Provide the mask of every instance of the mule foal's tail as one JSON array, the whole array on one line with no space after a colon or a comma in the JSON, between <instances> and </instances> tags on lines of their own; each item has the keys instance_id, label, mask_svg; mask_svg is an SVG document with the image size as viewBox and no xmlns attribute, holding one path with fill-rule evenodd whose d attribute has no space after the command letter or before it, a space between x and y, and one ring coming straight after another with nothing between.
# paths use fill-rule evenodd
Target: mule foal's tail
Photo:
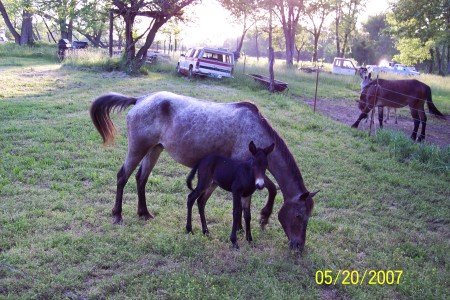
<instances>
[{"instance_id":1,"label":"mule foal's tail","mask_svg":"<svg viewBox=\"0 0 450 300\"><path fill-rule=\"evenodd\" d=\"M431 114L440 119L447 120L449 120L449 118L450 117L446 116L439 111L432 101L432 99L431 88L428 87L426 91L426 96L428 108Z\"/></svg>"},{"instance_id":2,"label":"mule foal's tail","mask_svg":"<svg viewBox=\"0 0 450 300\"><path fill-rule=\"evenodd\" d=\"M91 120L95 126L102 137L104 144L110 144L114 143L114 138L116 130L114 125L110 117L110 112L113 111L119 112L125 110L128 106L136 104L137 98L122 95L120 94L111 93L101 96L94 100L91 106L90 111Z\"/></svg>"},{"instance_id":3,"label":"mule foal's tail","mask_svg":"<svg viewBox=\"0 0 450 300\"><path fill-rule=\"evenodd\" d=\"M192 181L195 176L196 173L199 166L199 163L197 163L192 169L188 175L186 179L186 183L188 188L192 191L193 191L192 185Z\"/></svg>"}]
</instances>

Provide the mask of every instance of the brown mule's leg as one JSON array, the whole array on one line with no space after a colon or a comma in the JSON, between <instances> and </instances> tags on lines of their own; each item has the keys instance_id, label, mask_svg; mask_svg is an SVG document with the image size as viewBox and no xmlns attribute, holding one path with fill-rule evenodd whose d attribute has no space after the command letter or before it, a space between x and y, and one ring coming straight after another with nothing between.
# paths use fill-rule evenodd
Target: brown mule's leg
<instances>
[{"instance_id":1,"label":"brown mule's leg","mask_svg":"<svg viewBox=\"0 0 450 300\"><path fill-rule=\"evenodd\" d=\"M410 108L411 113L414 123L414 128L412 133L411 138L413 141L416 141L417 133L420 123L419 114L417 110L413 108Z\"/></svg>"},{"instance_id":2,"label":"brown mule's leg","mask_svg":"<svg viewBox=\"0 0 450 300\"><path fill-rule=\"evenodd\" d=\"M360 121L365 118L368 118L368 112L362 112L355 123L350 127L354 128L358 128Z\"/></svg>"},{"instance_id":3,"label":"brown mule's leg","mask_svg":"<svg viewBox=\"0 0 450 300\"><path fill-rule=\"evenodd\" d=\"M270 215L272 214L274 202L277 193L275 184L266 176L264 178L264 184L268 191L268 197L266 205L261 209L260 214L260 219L259 221L261 229L264 229L265 227L269 222Z\"/></svg>"},{"instance_id":4,"label":"brown mule's leg","mask_svg":"<svg viewBox=\"0 0 450 300\"><path fill-rule=\"evenodd\" d=\"M122 209L123 191L126 184L130 176L137 166L142 159L146 152L134 152L129 150L129 151L124 163L119 171L117 175L117 187L115 204L112 210L112 214L114 218L113 224L121 224L123 220L122 219Z\"/></svg>"},{"instance_id":5,"label":"brown mule's leg","mask_svg":"<svg viewBox=\"0 0 450 300\"><path fill-rule=\"evenodd\" d=\"M146 202L145 188L148 178L158 159L160 154L164 150L163 146L159 144L151 149L145 156L137 173L136 176L138 199L137 215L143 217L147 220L154 217L149 213Z\"/></svg>"},{"instance_id":6,"label":"brown mule's leg","mask_svg":"<svg viewBox=\"0 0 450 300\"><path fill-rule=\"evenodd\" d=\"M383 115L384 107L380 107L382 106L378 107L378 116L380 128L383 128Z\"/></svg>"},{"instance_id":7,"label":"brown mule's leg","mask_svg":"<svg viewBox=\"0 0 450 300\"><path fill-rule=\"evenodd\" d=\"M420 110L419 113L420 118L422 126L421 131L421 133L417 140L419 142L421 142L426 139L425 138L426 125L427 119L425 112L422 110Z\"/></svg>"}]
</instances>

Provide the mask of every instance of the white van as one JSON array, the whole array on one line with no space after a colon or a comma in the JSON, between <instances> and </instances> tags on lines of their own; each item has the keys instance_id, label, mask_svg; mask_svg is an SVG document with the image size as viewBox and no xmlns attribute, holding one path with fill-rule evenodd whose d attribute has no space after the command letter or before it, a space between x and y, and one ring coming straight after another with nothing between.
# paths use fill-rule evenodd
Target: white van
<instances>
[{"instance_id":1,"label":"white van","mask_svg":"<svg viewBox=\"0 0 450 300\"><path fill-rule=\"evenodd\" d=\"M176 68L179 73L184 74L190 77L195 75L208 76L208 77L221 78L225 77L232 78L234 67L234 57L233 53L225 49L203 48L191 48L186 53L181 55Z\"/></svg>"},{"instance_id":2,"label":"white van","mask_svg":"<svg viewBox=\"0 0 450 300\"><path fill-rule=\"evenodd\" d=\"M357 74L357 72L359 69L359 67L355 66L352 60L348 59L335 57L334 59L332 73L335 74L345 75L349 75L353 76Z\"/></svg>"}]
</instances>

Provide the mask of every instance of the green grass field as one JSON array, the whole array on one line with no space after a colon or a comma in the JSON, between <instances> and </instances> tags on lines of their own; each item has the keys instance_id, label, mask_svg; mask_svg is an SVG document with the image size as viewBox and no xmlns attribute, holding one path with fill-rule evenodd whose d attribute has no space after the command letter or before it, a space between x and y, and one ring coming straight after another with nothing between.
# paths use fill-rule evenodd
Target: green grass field
<instances>
[{"instance_id":1,"label":"green grass field","mask_svg":"<svg viewBox=\"0 0 450 300\"><path fill-rule=\"evenodd\" d=\"M236 66L236 79L219 81L208 79L187 80L175 74L174 65L153 65L147 75L132 77L120 72L99 72L90 67L63 66L44 57L0 57L0 299L449 299L450 257L450 147L443 149L425 145L414 145L405 137L399 137L401 143L384 142L317 114L295 98L314 96L314 75L277 67L277 78L290 82L290 93L270 95L242 73L242 65ZM186 198L188 191L184 181L189 169L176 163L164 151L150 178L147 187L148 207L155 218L147 222L136 216L137 198L134 177L130 178L124 193L124 226L112 226L110 214L115 196L116 174L127 152L125 113L112 115L119 132L115 147L104 147L88 115L90 103L101 94L112 91L137 96L165 90L214 101L228 102L246 100L254 102L286 141L300 168L309 190L321 189L308 228L305 250L302 255L288 249L286 237L277 219L277 213L282 201L281 192L277 196L272 220L264 232L259 229L258 216L268 194L264 191L255 193L252 203L253 244L246 243L243 233L239 235L240 251L231 250L229 240L232 215L231 194L216 190L205 210L211 235L203 237L196 208L193 223L194 235L185 234ZM359 79L323 74L318 97L329 99L352 99L359 88ZM428 75L420 78L433 87L435 105L446 114L450 114L450 79ZM412 151L407 158L400 159L393 154L393 147L408 147ZM264 67L248 63L246 69L264 74Z\"/></svg>"}]
</instances>

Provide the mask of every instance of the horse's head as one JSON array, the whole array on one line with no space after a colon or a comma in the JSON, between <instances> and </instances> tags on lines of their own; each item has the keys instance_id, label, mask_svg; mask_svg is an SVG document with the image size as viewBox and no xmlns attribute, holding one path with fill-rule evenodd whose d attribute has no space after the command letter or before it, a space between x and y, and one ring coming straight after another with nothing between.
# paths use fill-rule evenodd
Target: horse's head
<instances>
[{"instance_id":1,"label":"horse's head","mask_svg":"<svg viewBox=\"0 0 450 300\"><path fill-rule=\"evenodd\" d=\"M283 229L289 240L289 245L291 249L298 249L302 251L304 247L306 239L306 232L308 221L314 206L314 202L313 198L319 191L311 193L307 192L302 195L296 200L285 202L280 210L278 214L278 218L283 228Z\"/></svg>"},{"instance_id":2,"label":"horse's head","mask_svg":"<svg viewBox=\"0 0 450 300\"><path fill-rule=\"evenodd\" d=\"M267 156L274 150L275 144L273 143L269 146L264 149L256 147L252 140L249 145L249 149L253 156L253 162L252 166L255 177L255 184L256 188L260 189L264 188L264 182L265 172L268 166L268 161Z\"/></svg>"},{"instance_id":3,"label":"horse's head","mask_svg":"<svg viewBox=\"0 0 450 300\"><path fill-rule=\"evenodd\" d=\"M365 87L369 85L372 81L371 77L371 73L367 73L367 71L365 74L361 76L362 81L361 82L361 90L363 91Z\"/></svg>"},{"instance_id":4,"label":"horse's head","mask_svg":"<svg viewBox=\"0 0 450 300\"><path fill-rule=\"evenodd\" d=\"M362 80L363 79L368 75L368 69L364 67L360 67L362 68L359 68L358 73Z\"/></svg>"}]
</instances>

